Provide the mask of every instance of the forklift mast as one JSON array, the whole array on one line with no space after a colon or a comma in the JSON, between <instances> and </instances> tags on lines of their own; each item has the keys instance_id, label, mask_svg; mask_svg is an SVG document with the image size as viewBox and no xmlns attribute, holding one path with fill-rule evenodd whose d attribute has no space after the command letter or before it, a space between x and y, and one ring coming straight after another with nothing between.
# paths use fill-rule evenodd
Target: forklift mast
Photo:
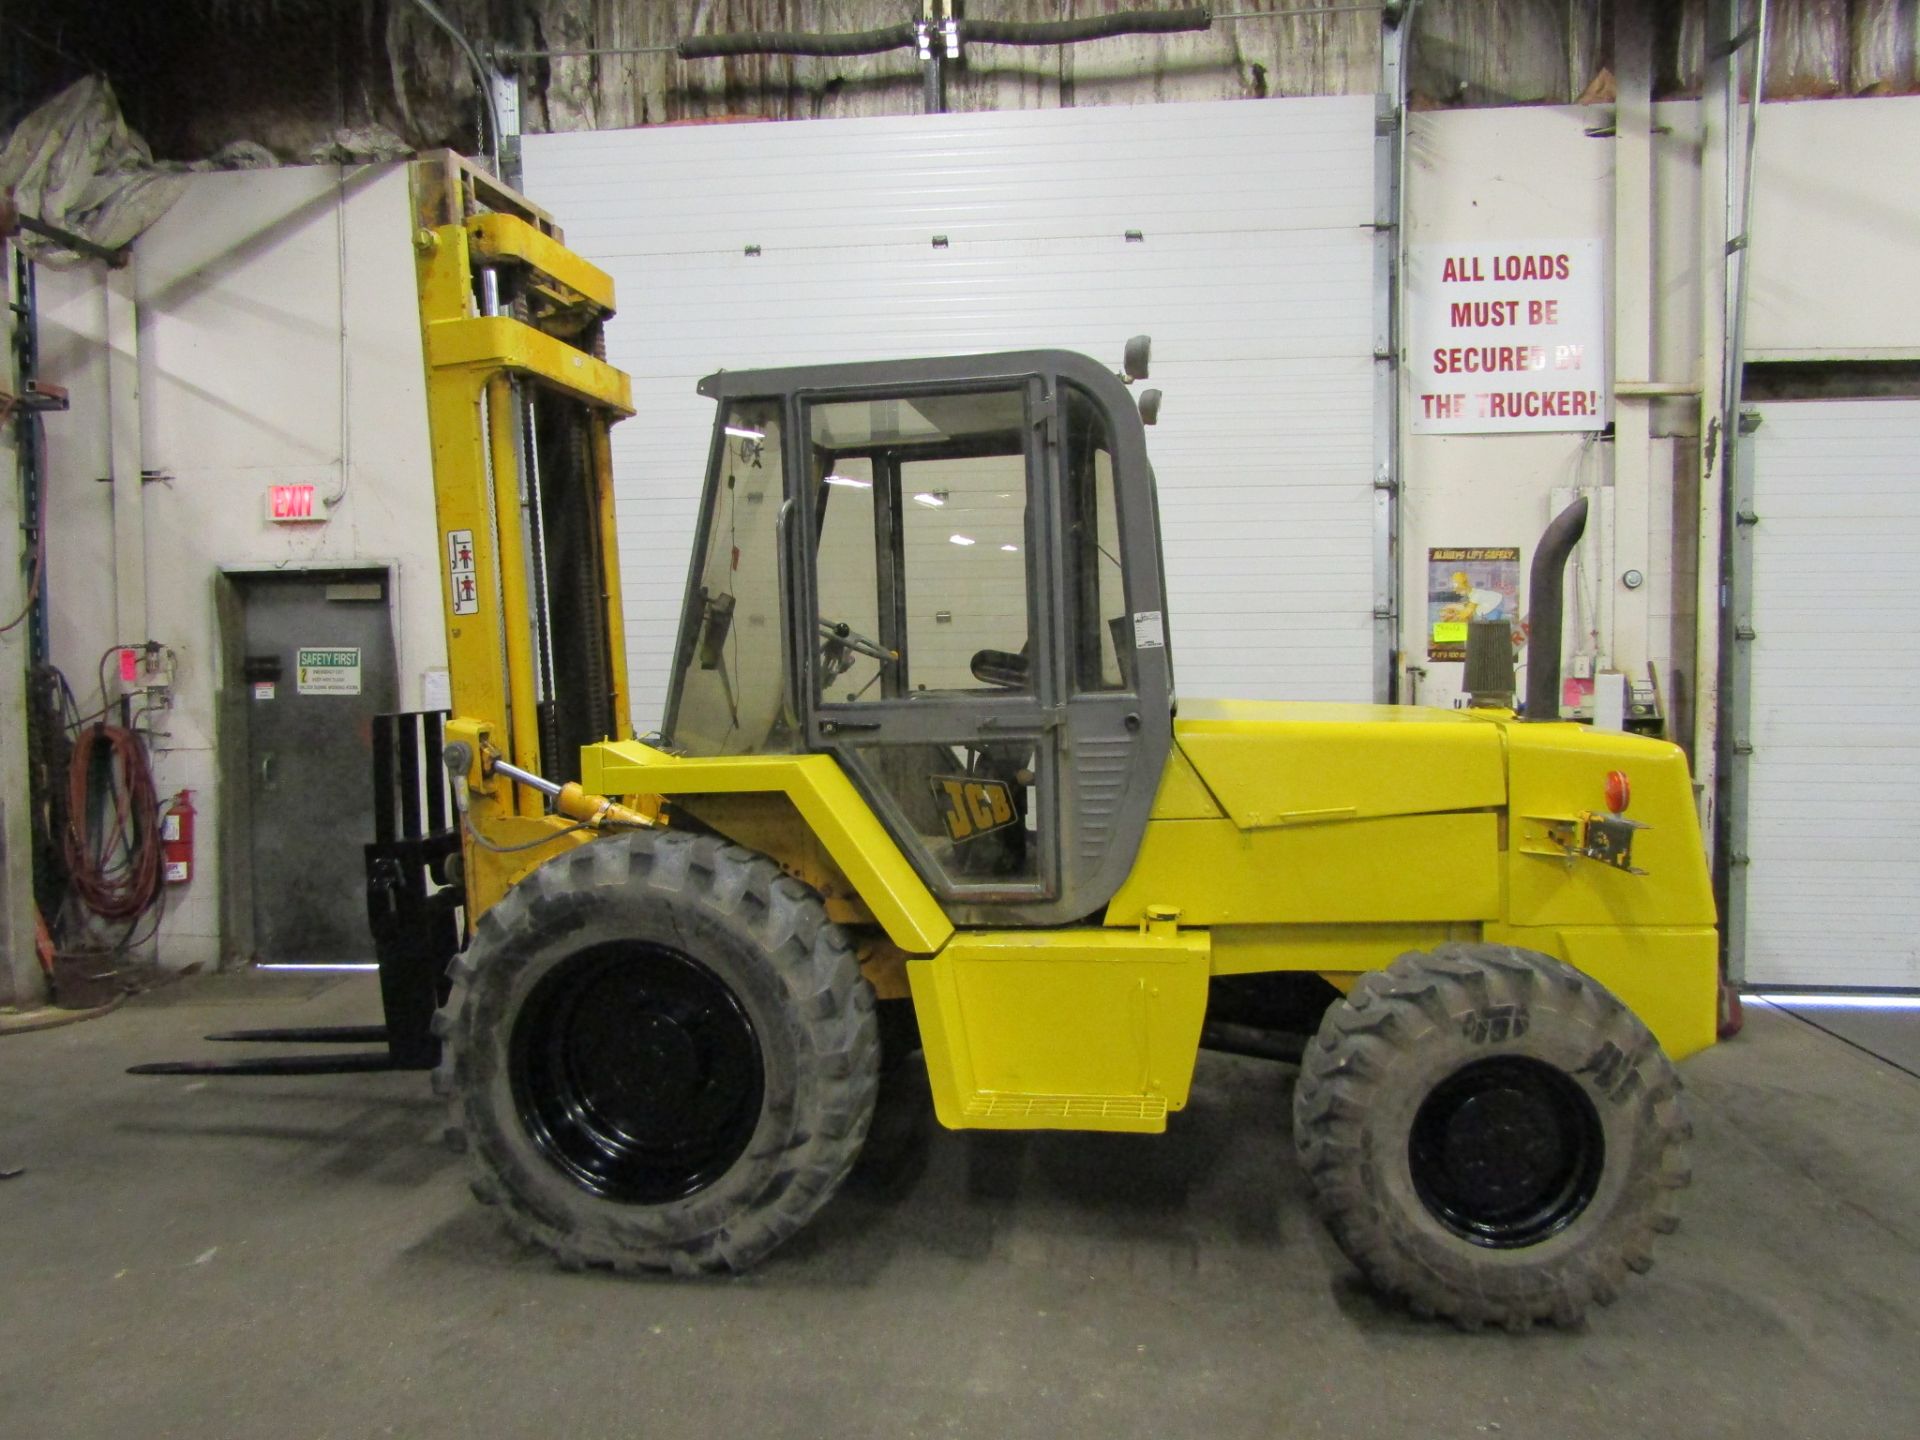
<instances>
[{"instance_id":1,"label":"forklift mast","mask_svg":"<svg viewBox=\"0 0 1920 1440\"><path fill-rule=\"evenodd\" d=\"M484 913L527 866L549 856L579 829L551 790L578 781L581 746L631 733L608 437L611 424L633 414L628 377L604 362L603 325L615 307L610 277L566 248L552 217L456 155L442 153L415 163L413 176L419 285L452 706L445 739L471 747L471 784L464 786L468 820L463 871L469 915ZM514 771L545 779L546 787L508 779Z\"/></svg>"}]
</instances>

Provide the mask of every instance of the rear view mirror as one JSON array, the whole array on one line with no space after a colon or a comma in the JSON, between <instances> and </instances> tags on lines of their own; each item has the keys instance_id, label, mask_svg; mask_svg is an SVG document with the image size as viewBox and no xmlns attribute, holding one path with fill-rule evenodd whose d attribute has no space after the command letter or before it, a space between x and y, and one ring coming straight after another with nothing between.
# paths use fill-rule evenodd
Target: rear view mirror
<instances>
[{"instance_id":1,"label":"rear view mirror","mask_svg":"<svg viewBox=\"0 0 1920 1440\"><path fill-rule=\"evenodd\" d=\"M1123 364L1124 373L1129 380L1148 379L1151 342L1150 336L1142 334L1132 337L1125 344Z\"/></svg>"},{"instance_id":2,"label":"rear view mirror","mask_svg":"<svg viewBox=\"0 0 1920 1440\"><path fill-rule=\"evenodd\" d=\"M1150 426L1156 424L1162 398L1162 391L1156 388L1143 391L1138 398L1138 407L1143 423Z\"/></svg>"}]
</instances>

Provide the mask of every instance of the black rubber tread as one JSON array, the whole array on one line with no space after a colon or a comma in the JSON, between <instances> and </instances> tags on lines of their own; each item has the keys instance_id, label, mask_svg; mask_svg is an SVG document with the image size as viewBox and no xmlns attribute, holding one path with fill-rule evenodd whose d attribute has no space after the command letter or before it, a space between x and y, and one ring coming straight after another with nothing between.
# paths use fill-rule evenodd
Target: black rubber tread
<instances>
[{"instance_id":1,"label":"black rubber tread","mask_svg":"<svg viewBox=\"0 0 1920 1440\"><path fill-rule=\"evenodd\" d=\"M1691 1180L1684 1153L1691 1131L1680 1102L1680 1081L1669 1060L1640 1020L1599 983L1552 957L1515 947L1462 942L1402 955L1387 969L1362 975L1344 1000L1330 1008L1303 1060L1294 1098L1294 1139L1319 1213L1342 1250L1379 1291L1403 1301L1418 1315L1444 1317L1468 1329L1493 1323L1522 1330L1537 1321L1576 1324L1594 1303L1611 1304L1627 1274L1650 1268L1655 1235L1675 1229L1677 1193ZM1507 1052L1555 1062L1584 1086L1601 1114L1607 1149L1598 1193L1586 1209L1559 1233L1521 1249L1489 1250L1452 1233L1427 1213L1411 1186L1406 1122L1434 1082L1473 1060Z\"/></svg>"},{"instance_id":2,"label":"black rubber tread","mask_svg":"<svg viewBox=\"0 0 1920 1440\"><path fill-rule=\"evenodd\" d=\"M564 1269L667 1270L682 1274L747 1270L804 1226L829 1200L860 1155L878 1088L880 1045L872 995L845 930L828 921L818 895L763 856L710 835L643 830L597 840L538 867L480 919L472 944L454 963L452 991L433 1028L445 1043L433 1088L450 1102L447 1143L470 1157L472 1191L482 1203L499 1206L513 1235L550 1252ZM722 962L745 968L726 976L752 1013L769 1064L761 1119L745 1152L716 1184L685 1200L663 1205L625 1204L595 1196L567 1180L531 1147L513 1104L502 1102L510 1004L530 989L529 975L580 948L582 932L625 924L664 929L669 942L718 970Z\"/></svg>"}]
</instances>

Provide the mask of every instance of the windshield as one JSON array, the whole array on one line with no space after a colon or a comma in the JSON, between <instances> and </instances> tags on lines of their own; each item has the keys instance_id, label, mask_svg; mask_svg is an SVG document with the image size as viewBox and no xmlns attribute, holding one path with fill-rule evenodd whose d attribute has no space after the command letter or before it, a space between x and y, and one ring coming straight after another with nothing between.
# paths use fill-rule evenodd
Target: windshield
<instances>
[{"instance_id":1,"label":"windshield","mask_svg":"<svg viewBox=\"0 0 1920 1440\"><path fill-rule=\"evenodd\" d=\"M725 413L717 466L707 485L704 540L683 615L672 696L664 735L674 747L699 756L786 752L795 748L795 729L788 714L780 597L779 516L783 502L781 409L779 400L734 401Z\"/></svg>"}]
</instances>

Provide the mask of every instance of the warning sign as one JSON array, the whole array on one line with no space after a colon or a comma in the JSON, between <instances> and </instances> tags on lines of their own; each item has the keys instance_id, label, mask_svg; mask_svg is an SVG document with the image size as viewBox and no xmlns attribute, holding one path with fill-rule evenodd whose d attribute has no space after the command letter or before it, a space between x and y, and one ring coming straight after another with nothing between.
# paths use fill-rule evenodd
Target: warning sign
<instances>
[{"instance_id":1,"label":"warning sign","mask_svg":"<svg viewBox=\"0 0 1920 1440\"><path fill-rule=\"evenodd\" d=\"M457 615L475 614L478 610L477 573L472 530L447 531L448 575L452 614Z\"/></svg>"},{"instance_id":2,"label":"warning sign","mask_svg":"<svg viewBox=\"0 0 1920 1440\"><path fill-rule=\"evenodd\" d=\"M303 695L315 694L356 695L361 693L361 651L356 648L300 648L297 652L297 693Z\"/></svg>"},{"instance_id":3,"label":"warning sign","mask_svg":"<svg viewBox=\"0 0 1920 1440\"><path fill-rule=\"evenodd\" d=\"M1602 430L1610 414L1604 310L1603 248L1599 242L1562 240L1471 246L1413 246L1409 258L1409 372L1412 389L1412 428L1415 433L1474 433Z\"/></svg>"},{"instance_id":4,"label":"warning sign","mask_svg":"<svg viewBox=\"0 0 1920 1440\"><path fill-rule=\"evenodd\" d=\"M1517 620L1520 552L1519 547L1438 547L1429 549L1428 580L1428 660L1464 662L1469 623L1476 621Z\"/></svg>"}]
</instances>

